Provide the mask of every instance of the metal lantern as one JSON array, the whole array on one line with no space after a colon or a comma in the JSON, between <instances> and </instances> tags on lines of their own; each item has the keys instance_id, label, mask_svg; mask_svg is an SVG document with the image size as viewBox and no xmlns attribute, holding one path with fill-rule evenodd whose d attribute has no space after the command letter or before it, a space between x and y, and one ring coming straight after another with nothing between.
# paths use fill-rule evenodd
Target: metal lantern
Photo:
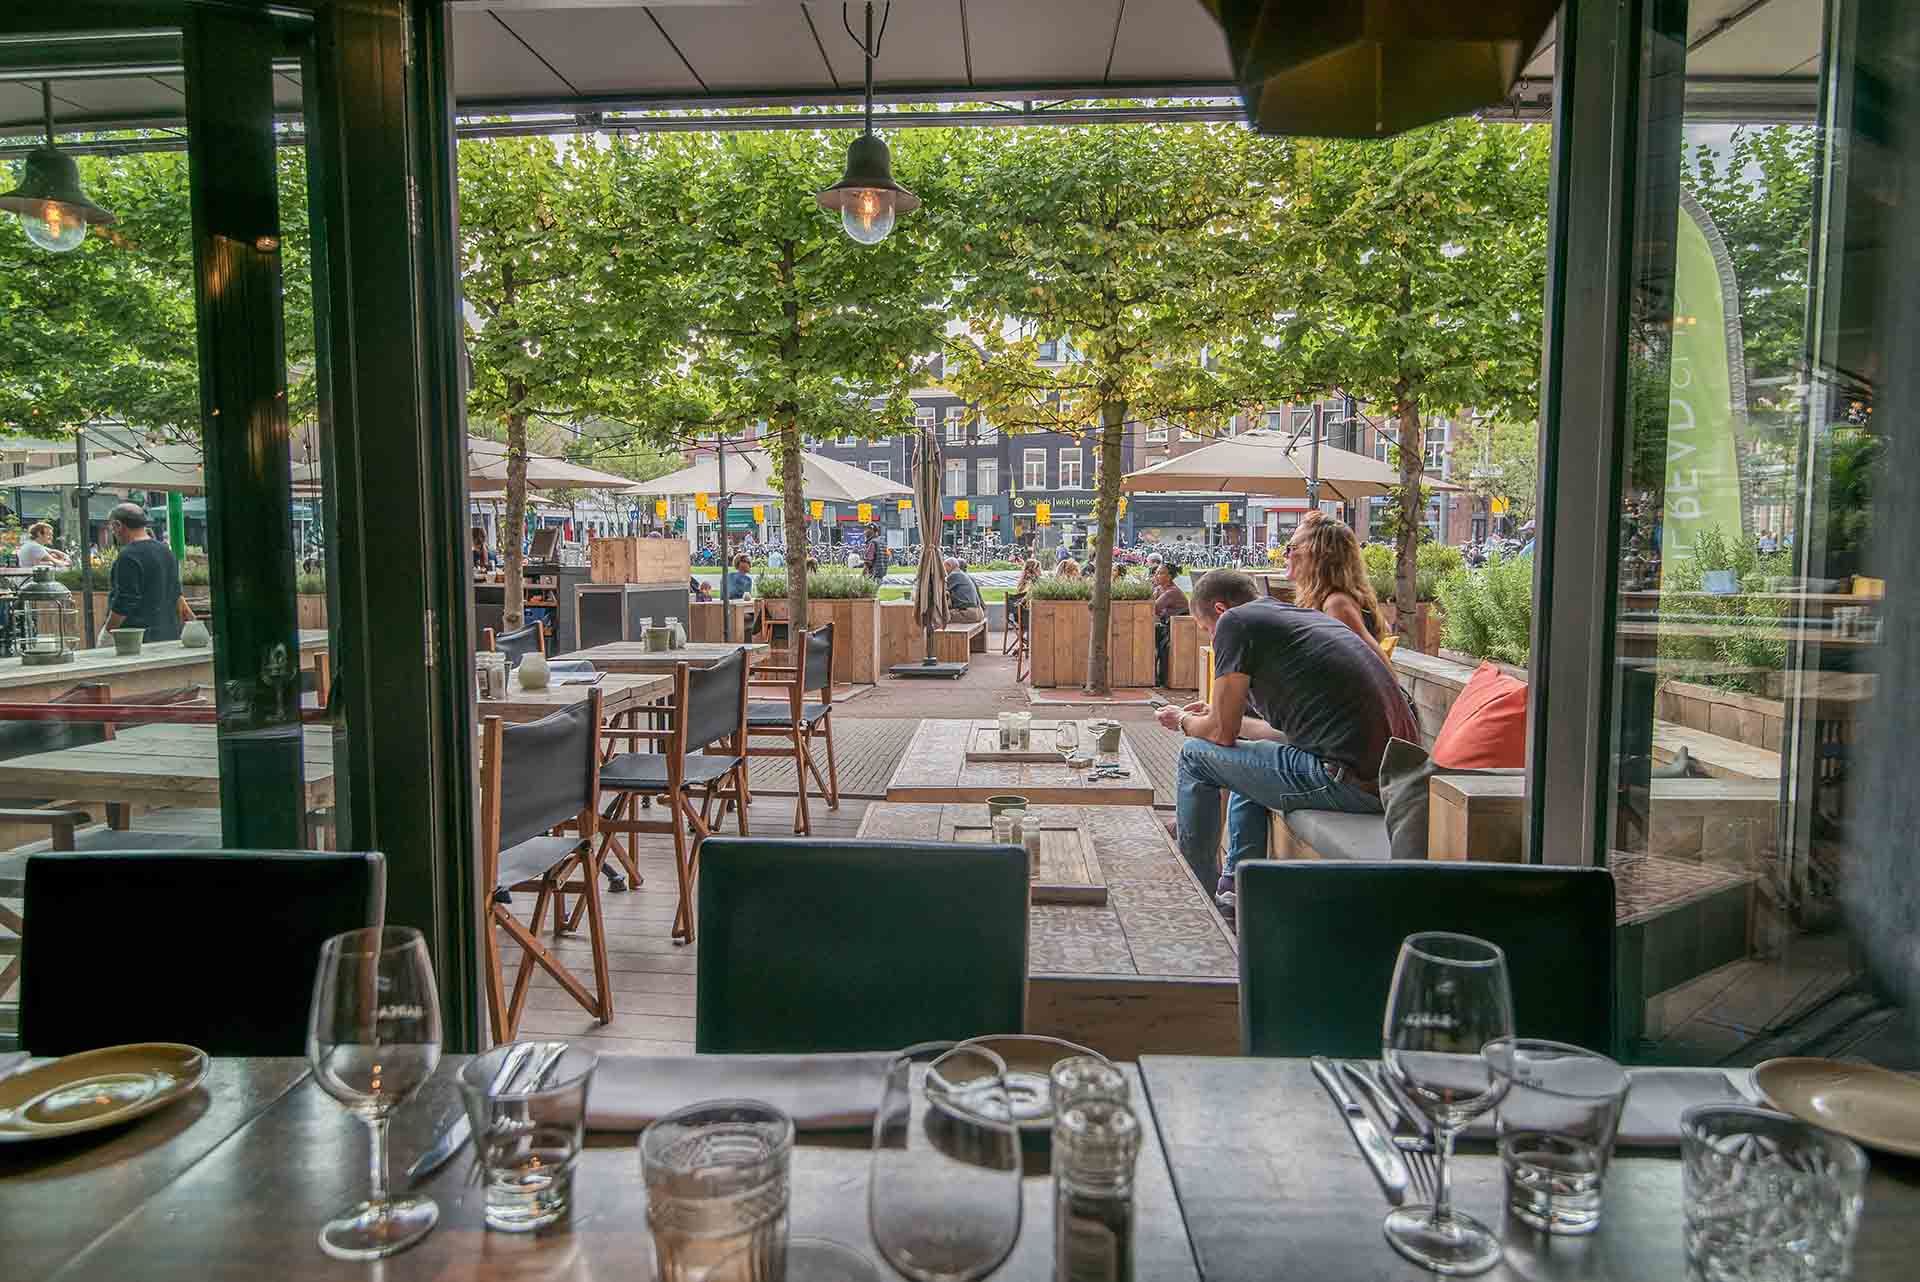
<instances>
[{"instance_id":1,"label":"metal lantern","mask_svg":"<svg viewBox=\"0 0 1920 1282\"><path fill-rule=\"evenodd\" d=\"M114 224L117 216L91 201L82 188L75 160L55 148L50 85L42 83L46 142L23 159L16 188L0 195L0 210L19 216L30 242L50 252L63 253L77 249L86 238L88 225Z\"/></svg>"},{"instance_id":2,"label":"metal lantern","mask_svg":"<svg viewBox=\"0 0 1920 1282\"><path fill-rule=\"evenodd\" d=\"M73 595L65 586L54 580L51 568L43 565L35 570L32 577L18 589L14 599L15 626L18 630L18 651L23 663L29 665L49 665L70 662L81 645L81 624L79 610Z\"/></svg>"},{"instance_id":3,"label":"metal lantern","mask_svg":"<svg viewBox=\"0 0 1920 1282\"><path fill-rule=\"evenodd\" d=\"M1232 65L1250 123L1261 133L1362 138L1379 137L1499 104L1509 96L1525 62L1540 43L1560 6L1560 0L1475 0L1471 3L1435 3L1431 0L1316 0L1312 3L1279 3L1275 0L1201 0L1225 30Z\"/></svg>"}]
</instances>

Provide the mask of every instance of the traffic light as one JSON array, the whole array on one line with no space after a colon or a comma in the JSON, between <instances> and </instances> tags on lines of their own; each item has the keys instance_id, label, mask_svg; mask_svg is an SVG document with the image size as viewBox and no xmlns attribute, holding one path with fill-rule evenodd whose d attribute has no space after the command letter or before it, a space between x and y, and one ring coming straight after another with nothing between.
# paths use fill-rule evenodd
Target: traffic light
<instances>
[{"instance_id":1,"label":"traffic light","mask_svg":"<svg viewBox=\"0 0 1920 1282\"><path fill-rule=\"evenodd\" d=\"M1230 502L1221 502L1217 504L1217 512L1218 522L1223 525L1230 523Z\"/></svg>"},{"instance_id":2,"label":"traffic light","mask_svg":"<svg viewBox=\"0 0 1920 1282\"><path fill-rule=\"evenodd\" d=\"M669 511L669 502L665 499L657 499L654 504L654 514L657 519L664 520L668 517Z\"/></svg>"},{"instance_id":3,"label":"traffic light","mask_svg":"<svg viewBox=\"0 0 1920 1282\"><path fill-rule=\"evenodd\" d=\"M1126 496L1122 495L1118 500L1117 516L1122 517L1126 515L1128 501Z\"/></svg>"},{"instance_id":4,"label":"traffic light","mask_svg":"<svg viewBox=\"0 0 1920 1282\"><path fill-rule=\"evenodd\" d=\"M811 519L818 520L823 519L824 513L824 503L820 500L812 500L810 503L810 509Z\"/></svg>"},{"instance_id":5,"label":"traffic light","mask_svg":"<svg viewBox=\"0 0 1920 1282\"><path fill-rule=\"evenodd\" d=\"M897 508L899 512L904 513L911 511L912 507L912 499L902 498L897 501Z\"/></svg>"},{"instance_id":6,"label":"traffic light","mask_svg":"<svg viewBox=\"0 0 1920 1282\"><path fill-rule=\"evenodd\" d=\"M1051 522L1050 502L1040 501L1035 504L1034 517L1037 524L1041 526L1048 526Z\"/></svg>"},{"instance_id":7,"label":"traffic light","mask_svg":"<svg viewBox=\"0 0 1920 1282\"><path fill-rule=\"evenodd\" d=\"M966 499L956 499L954 509L954 518L961 521L967 521L971 515L970 501Z\"/></svg>"},{"instance_id":8,"label":"traffic light","mask_svg":"<svg viewBox=\"0 0 1920 1282\"><path fill-rule=\"evenodd\" d=\"M757 523L764 523L765 519L765 506L762 504L754 504L752 510L753 520Z\"/></svg>"},{"instance_id":9,"label":"traffic light","mask_svg":"<svg viewBox=\"0 0 1920 1282\"><path fill-rule=\"evenodd\" d=\"M857 505L857 517L860 522L865 523L872 521L872 505L864 502Z\"/></svg>"}]
</instances>

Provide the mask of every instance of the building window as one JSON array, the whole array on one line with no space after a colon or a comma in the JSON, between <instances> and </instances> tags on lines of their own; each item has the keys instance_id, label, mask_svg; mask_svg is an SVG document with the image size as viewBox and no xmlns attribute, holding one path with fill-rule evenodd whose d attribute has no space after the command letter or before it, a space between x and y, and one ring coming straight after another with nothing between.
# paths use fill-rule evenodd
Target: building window
<instances>
[{"instance_id":1,"label":"building window","mask_svg":"<svg viewBox=\"0 0 1920 1282\"><path fill-rule=\"evenodd\" d=\"M1046 451L1042 448L1028 448L1023 451L1022 485L1029 489L1047 489L1046 470Z\"/></svg>"},{"instance_id":2,"label":"building window","mask_svg":"<svg viewBox=\"0 0 1920 1282\"><path fill-rule=\"evenodd\" d=\"M1058 489L1076 489L1082 486L1082 450L1078 448L1060 450L1058 462Z\"/></svg>"},{"instance_id":3,"label":"building window","mask_svg":"<svg viewBox=\"0 0 1920 1282\"><path fill-rule=\"evenodd\" d=\"M1424 466L1427 471L1439 473L1444 472L1448 434L1448 427L1444 419L1435 419L1435 425L1427 427L1425 433L1424 452Z\"/></svg>"},{"instance_id":4,"label":"building window","mask_svg":"<svg viewBox=\"0 0 1920 1282\"><path fill-rule=\"evenodd\" d=\"M868 469L872 474L890 479L890 461L886 460L869 461Z\"/></svg>"},{"instance_id":5,"label":"building window","mask_svg":"<svg viewBox=\"0 0 1920 1282\"><path fill-rule=\"evenodd\" d=\"M935 422L935 411L929 407L917 407L915 413L915 429L929 429L933 427Z\"/></svg>"},{"instance_id":6,"label":"building window","mask_svg":"<svg viewBox=\"0 0 1920 1282\"><path fill-rule=\"evenodd\" d=\"M964 496L967 492L967 469L965 460L948 460L946 464L944 494L949 497Z\"/></svg>"},{"instance_id":7,"label":"building window","mask_svg":"<svg viewBox=\"0 0 1920 1282\"><path fill-rule=\"evenodd\" d=\"M1059 345L1058 340L1048 340L1039 344L1037 359L1044 362L1050 362L1059 359Z\"/></svg>"},{"instance_id":8,"label":"building window","mask_svg":"<svg viewBox=\"0 0 1920 1282\"><path fill-rule=\"evenodd\" d=\"M1164 421L1148 425L1145 438L1148 443L1167 443L1170 438L1170 428Z\"/></svg>"},{"instance_id":9,"label":"building window","mask_svg":"<svg viewBox=\"0 0 1920 1282\"><path fill-rule=\"evenodd\" d=\"M965 408L960 406L949 406L945 413L945 441L950 444L965 443L966 437Z\"/></svg>"},{"instance_id":10,"label":"building window","mask_svg":"<svg viewBox=\"0 0 1920 1282\"><path fill-rule=\"evenodd\" d=\"M842 436L838 442L840 446L847 447L858 447L861 443L860 438L856 436Z\"/></svg>"},{"instance_id":11,"label":"building window","mask_svg":"<svg viewBox=\"0 0 1920 1282\"><path fill-rule=\"evenodd\" d=\"M977 479L975 493L983 495L998 493L997 459L983 458L977 461Z\"/></svg>"},{"instance_id":12,"label":"building window","mask_svg":"<svg viewBox=\"0 0 1920 1282\"><path fill-rule=\"evenodd\" d=\"M977 418L975 432L975 440L979 443L984 443L996 440L998 436L998 430L991 425L983 413Z\"/></svg>"}]
</instances>

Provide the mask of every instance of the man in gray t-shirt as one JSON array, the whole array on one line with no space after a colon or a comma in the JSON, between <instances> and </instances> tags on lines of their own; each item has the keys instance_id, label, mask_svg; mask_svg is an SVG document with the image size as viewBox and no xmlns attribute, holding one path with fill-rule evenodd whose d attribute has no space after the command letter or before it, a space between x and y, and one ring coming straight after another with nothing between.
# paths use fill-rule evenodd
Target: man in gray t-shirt
<instances>
[{"instance_id":1,"label":"man in gray t-shirt","mask_svg":"<svg viewBox=\"0 0 1920 1282\"><path fill-rule=\"evenodd\" d=\"M1220 836L1219 797L1228 792L1228 856L1217 889L1231 891L1233 871L1242 858L1265 858L1271 810L1319 809L1381 814L1377 775L1389 738L1419 739L1410 708L1379 650L1332 616L1263 598L1253 580L1237 570L1214 570L1201 577L1191 593L1191 612L1214 648L1213 701L1160 709L1160 723L1188 735L1178 759L1177 806L1180 848L1204 886L1212 877Z\"/></svg>"}]
</instances>

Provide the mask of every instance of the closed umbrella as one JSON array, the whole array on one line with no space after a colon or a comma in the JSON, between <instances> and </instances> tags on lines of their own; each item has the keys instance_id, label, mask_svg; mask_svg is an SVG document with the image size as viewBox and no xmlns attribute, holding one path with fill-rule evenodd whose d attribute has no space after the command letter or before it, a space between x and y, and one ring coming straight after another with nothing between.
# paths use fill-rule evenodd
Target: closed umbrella
<instances>
[{"instance_id":1,"label":"closed umbrella","mask_svg":"<svg viewBox=\"0 0 1920 1282\"><path fill-rule=\"evenodd\" d=\"M941 484L941 455L931 431L923 430L919 436L914 468L914 499L921 538L920 559L916 574L913 599L916 623L924 629L925 657L920 663L894 664L889 671L895 676L956 678L966 672L966 663L942 663L935 658L934 633L948 623L950 612L940 540L941 526L940 488Z\"/></svg>"}]
</instances>

